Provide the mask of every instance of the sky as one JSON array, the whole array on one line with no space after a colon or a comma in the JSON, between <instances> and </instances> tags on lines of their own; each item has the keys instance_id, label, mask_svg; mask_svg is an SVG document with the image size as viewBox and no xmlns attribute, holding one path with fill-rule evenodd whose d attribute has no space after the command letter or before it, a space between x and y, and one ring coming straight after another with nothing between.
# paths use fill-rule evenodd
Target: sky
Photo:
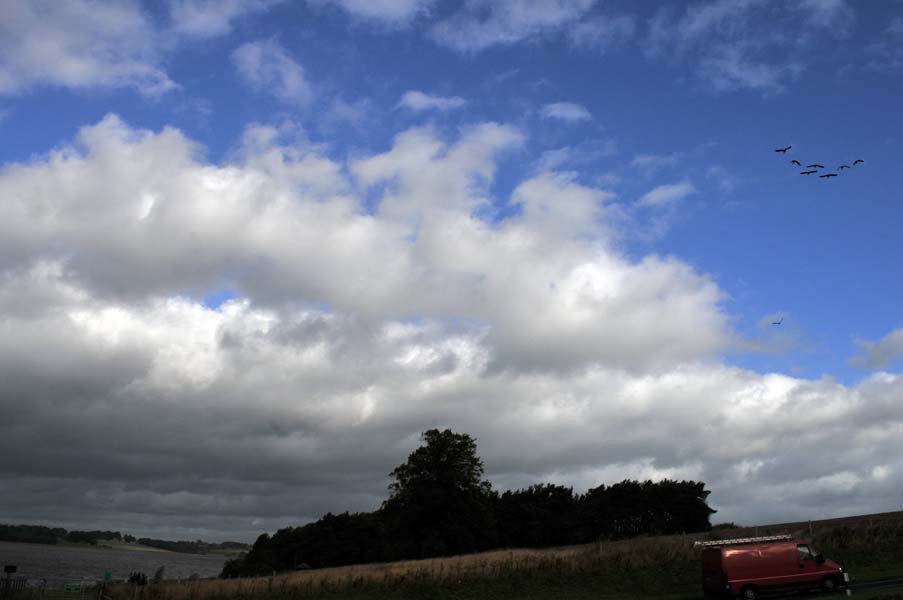
<instances>
[{"instance_id":1,"label":"sky","mask_svg":"<svg viewBox=\"0 0 903 600\"><path fill-rule=\"evenodd\" d=\"M376 510L387 495L388 474L419 445L421 431L445 427L475 436L488 479L498 491L551 481L583 491L625 479L694 479L706 482L715 522L758 524L903 509L903 225L898 164L903 146L903 2L724 0L655 3L608 0L174 0L148 3L8 0L0 9L0 522L114 530L167 539L245 540L333 512Z\"/></svg>"}]
</instances>

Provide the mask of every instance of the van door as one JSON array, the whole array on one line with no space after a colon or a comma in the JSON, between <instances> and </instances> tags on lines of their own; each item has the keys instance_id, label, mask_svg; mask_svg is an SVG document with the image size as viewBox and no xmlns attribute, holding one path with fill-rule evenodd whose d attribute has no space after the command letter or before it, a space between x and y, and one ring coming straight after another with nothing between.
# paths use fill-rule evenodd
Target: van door
<instances>
[{"instance_id":1,"label":"van door","mask_svg":"<svg viewBox=\"0 0 903 600\"><path fill-rule=\"evenodd\" d=\"M822 570L821 566L815 560L815 555L807 544L797 544L799 575L799 581L804 584L810 584L817 587L820 583Z\"/></svg>"}]
</instances>

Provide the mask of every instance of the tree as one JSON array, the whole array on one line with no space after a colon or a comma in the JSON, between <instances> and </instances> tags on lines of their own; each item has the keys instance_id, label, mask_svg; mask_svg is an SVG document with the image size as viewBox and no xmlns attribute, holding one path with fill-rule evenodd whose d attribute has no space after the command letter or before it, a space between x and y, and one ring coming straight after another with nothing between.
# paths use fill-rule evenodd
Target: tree
<instances>
[{"instance_id":1,"label":"tree","mask_svg":"<svg viewBox=\"0 0 903 600\"><path fill-rule=\"evenodd\" d=\"M390 496L381 509L392 540L389 553L393 558L412 558L472 552L493 547L496 539L492 507L492 492L490 482L483 480L483 463L476 453L476 442L471 436L446 430L431 429L422 434L423 445L410 454L406 462L389 473L394 480L389 486Z\"/></svg>"},{"instance_id":2,"label":"tree","mask_svg":"<svg viewBox=\"0 0 903 600\"><path fill-rule=\"evenodd\" d=\"M686 481L675 481L666 479L659 482L626 480L608 487L603 485L589 490L581 499L583 527L580 538L585 539L611 538L617 539L646 534L653 535L705 531L710 528L710 516L715 512L705 502L710 492L705 490L704 482Z\"/></svg>"},{"instance_id":3,"label":"tree","mask_svg":"<svg viewBox=\"0 0 903 600\"><path fill-rule=\"evenodd\" d=\"M521 490L507 491L499 497L496 506L496 516L498 521L500 544L506 547L543 547L576 543L577 517L577 502L573 494L572 488L553 484L537 484Z\"/></svg>"}]
</instances>

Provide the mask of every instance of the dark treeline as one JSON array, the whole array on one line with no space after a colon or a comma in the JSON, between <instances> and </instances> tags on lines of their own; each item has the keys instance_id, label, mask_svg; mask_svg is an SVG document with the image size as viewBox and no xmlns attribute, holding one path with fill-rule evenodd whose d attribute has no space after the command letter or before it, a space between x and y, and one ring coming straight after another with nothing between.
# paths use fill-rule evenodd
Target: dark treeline
<instances>
[{"instance_id":1,"label":"dark treeline","mask_svg":"<svg viewBox=\"0 0 903 600\"><path fill-rule=\"evenodd\" d=\"M710 517L714 512L706 503L709 493L702 482L664 480L659 482L626 480L610 486L602 485L576 495L572 488L553 484L541 484L499 494L483 478L483 465L476 453L476 443L469 435L431 429L423 434L424 444L410 455L406 463L392 471L389 497L378 510L370 513L327 514L314 523L278 530L274 535L262 534L245 556L226 562L223 577L256 575L308 567L315 568L371 562L434 557L510 547L545 547L586 543L602 539L619 539L637 536L705 531L711 528Z\"/></svg>"},{"instance_id":2,"label":"dark treeline","mask_svg":"<svg viewBox=\"0 0 903 600\"><path fill-rule=\"evenodd\" d=\"M153 547L176 552L196 554L205 554L212 551L221 550L244 550L248 548L247 544L236 542L208 543L201 540L193 541L175 541L161 540L149 538L140 538L136 541L141 545Z\"/></svg>"},{"instance_id":3,"label":"dark treeline","mask_svg":"<svg viewBox=\"0 0 903 600\"><path fill-rule=\"evenodd\" d=\"M10 525L0 524L0 541L47 544L55 545L61 540L73 543L82 543L96 545L99 540L123 540L120 532L106 531L68 531L63 528L54 528L32 525Z\"/></svg>"},{"instance_id":4,"label":"dark treeline","mask_svg":"<svg viewBox=\"0 0 903 600\"><path fill-rule=\"evenodd\" d=\"M10 525L0 524L0 541L47 544L56 544L59 539L65 539L68 533L65 529L59 528L50 528L42 526L30 525Z\"/></svg>"},{"instance_id":5,"label":"dark treeline","mask_svg":"<svg viewBox=\"0 0 903 600\"><path fill-rule=\"evenodd\" d=\"M122 534L117 531L68 531L63 528L54 528L32 525L10 525L0 524L0 541L47 544L54 545L61 541L73 543L96 545L101 541L115 540L130 543L138 542L143 545L179 552L201 554L219 550L246 550L249 545L238 542L209 543L198 540L193 542L187 541L172 541L144 538L138 539L130 534Z\"/></svg>"}]
</instances>

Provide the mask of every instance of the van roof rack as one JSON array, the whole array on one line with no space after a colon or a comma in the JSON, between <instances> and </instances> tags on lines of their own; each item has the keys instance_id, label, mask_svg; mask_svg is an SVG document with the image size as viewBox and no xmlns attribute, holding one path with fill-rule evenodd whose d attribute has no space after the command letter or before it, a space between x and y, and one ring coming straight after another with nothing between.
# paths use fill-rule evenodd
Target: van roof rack
<instances>
[{"instance_id":1,"label":"van roof rack","mask_svg":"<svg viewBox=\"0 0 903 600\"><path fill-rule=\"evenodd\" d=\"M693 548L743 544L781 541L789 541L793 539L793 536L786 534L778 535L755 537L718 540L710 541L697 541L693 543Z\"/></svg>"}]
</instances>

